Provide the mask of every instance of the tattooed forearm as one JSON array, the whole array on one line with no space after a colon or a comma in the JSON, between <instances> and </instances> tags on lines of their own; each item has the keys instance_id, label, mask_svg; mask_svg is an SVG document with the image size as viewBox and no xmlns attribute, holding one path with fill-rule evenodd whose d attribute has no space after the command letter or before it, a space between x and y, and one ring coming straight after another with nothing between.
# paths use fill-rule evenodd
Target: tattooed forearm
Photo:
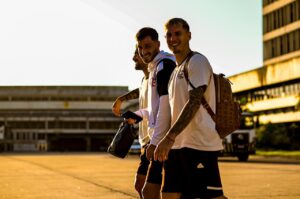
<instances>
[{"instance_id":1,"label":"tattooed forearm","mask_svg":"<svg viewBox=\"0 0 300 199\"><path fill-rule=\"evenodd\" d=\"M139 88L136 89L131 91L122 96L121 96L118 98L122 101L126 101L128 100L137 99L139 96Z\"/></svg>"},{"instance_id":2,"label":"tattooed forearm","mask_svg":"<svg viewBox=\"0 0 300 199\"><path fill-rule=\"evenodd\" d=\"M169 138L174 138L184 130L184 129L190 122L200 107L201 103L201 99L206 88L206 86L202 86L200 87L199 87L190 91L189 94L189 99L182 111L177 120L170 129L168 134Z\"/></svg>"}]
</instances>

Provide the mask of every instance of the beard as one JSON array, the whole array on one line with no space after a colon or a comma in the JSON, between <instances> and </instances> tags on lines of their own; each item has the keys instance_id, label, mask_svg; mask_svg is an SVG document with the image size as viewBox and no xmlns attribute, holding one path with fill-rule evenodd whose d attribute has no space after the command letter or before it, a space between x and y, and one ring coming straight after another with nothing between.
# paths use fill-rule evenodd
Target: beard
<instances>
[{"instance_id":1,"label":"beard","mask_svg":"<svg viewBox=\"0 0 300 199\"><path fill-rule=\"evenodd\" d=\"M172 51L174 55L178 54L182 51L176 49Z\"/></svg>"},{"instance_id":2,"label":"beard","mask_svg":"<svg viewBox=\"0 0 300 199\"><path fill-rule=\"evenodd\" d=\"M146 57L148 58L143 58L143 62L146 64L149 64L153 59L150 57Z\"/></svg>"},{"instance_id":3,"label":"beard","mask_svg":"<svg viewBox=\"0 0 300 199\"><path fill-rule=\"evenodd\" d=\"M145 64L149 64L154 58L154 57L152 53L149 53L147 54L143 56L142 55L142 59Z\"/></svg>"},{"instance_id":4,"label":"beard","mask_svg":"<svg viewBox=\"0 0 300 199\"><path fill-rule=\"evenodd\" d=\"M170 50L170 52L171 50L174 55L176 54L178 54L182 51L181 50L177 48L179 47L168 46Z\"/></svg>"},{"instance_id":5,"label":"beard","mask_svg":"<svg viewBox=\"0 0 300 199\"><path fill-rule=\"evenodd\" d=\"M142 70L142 66L140 64L136 64L135 66L135 70Z\"/></svg>"}]
</instances>

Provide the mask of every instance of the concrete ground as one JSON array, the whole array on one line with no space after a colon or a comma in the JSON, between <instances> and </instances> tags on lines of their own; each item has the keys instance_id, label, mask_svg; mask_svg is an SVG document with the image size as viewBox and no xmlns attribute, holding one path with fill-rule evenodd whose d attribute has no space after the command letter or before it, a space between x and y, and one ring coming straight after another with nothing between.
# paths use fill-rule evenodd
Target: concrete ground
<instances>
[{"instance_id":1,"label":"concrete ground","mask_svg":"<svg viewBox=\"0 0 300 199\"><path fill-rule=\"evenodd\" d=\"M45 153L47 154L4 154L0 155L0 199L99 199L123 199L138 198L138 194L134 191L133 182L134 177L139 160L137 156L129 156L124 159L119 159L105 153L91 154ZM263 158L251 157L249 162L241 163L231 158L221 158L220 167L224 189L227 196L231 199L253 199L295 199L300 198L300 161L293 161L287 162L283 160L270 161Z\"/></svg>"}]
</instances>

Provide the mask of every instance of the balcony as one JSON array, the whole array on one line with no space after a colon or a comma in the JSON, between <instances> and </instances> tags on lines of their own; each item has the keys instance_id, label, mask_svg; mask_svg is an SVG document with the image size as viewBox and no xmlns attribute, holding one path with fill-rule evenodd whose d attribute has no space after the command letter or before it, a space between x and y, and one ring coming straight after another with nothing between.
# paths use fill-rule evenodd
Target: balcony
<instances>
[{"instance_id":1,"label":"balcony","mask_svg":"<svg viewBox=\"0 0 300 199\"><path fill-rule=\"evenodd\" d=\"M269 110L296 106L299 102L299 96L286 96L288 97L284 97L272 99L268 99L261 101L255 101L247 104L246 107L249 111L254 112Z\"/></svg>"},{"instance_id":2,"label":"balcony","mask_svg":"<svg viewBox=\"0 0 300 199\"><path fill-rule=\"evenodd\" d=\"M298 112L287 112L277 113L265 115L260 115L259 117L259 121L261 124L265 124L270 122L273 123L278 123L295 122L299 122L300 120L300 111L296 111Z\"/></svg>"}]
</instances>

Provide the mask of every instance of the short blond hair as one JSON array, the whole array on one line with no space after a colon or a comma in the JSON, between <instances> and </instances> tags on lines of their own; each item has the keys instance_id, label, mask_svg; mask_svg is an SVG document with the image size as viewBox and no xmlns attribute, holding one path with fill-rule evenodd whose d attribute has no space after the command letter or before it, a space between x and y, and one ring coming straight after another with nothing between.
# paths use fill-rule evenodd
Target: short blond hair
<instances>
[{"instance_id":1,"label":"short blond hair","mask_svg":"<svg viewBox=\"0 0 300 199\"><path fill-rule=\"evenodd\" d=\"M169 26L181 24L183 28L189 32L190 30L189 24L183 19L181 18L173 18L169 20L165 23L165 29L168 29L169 27Z\"/></svg>"}]
</instances>

